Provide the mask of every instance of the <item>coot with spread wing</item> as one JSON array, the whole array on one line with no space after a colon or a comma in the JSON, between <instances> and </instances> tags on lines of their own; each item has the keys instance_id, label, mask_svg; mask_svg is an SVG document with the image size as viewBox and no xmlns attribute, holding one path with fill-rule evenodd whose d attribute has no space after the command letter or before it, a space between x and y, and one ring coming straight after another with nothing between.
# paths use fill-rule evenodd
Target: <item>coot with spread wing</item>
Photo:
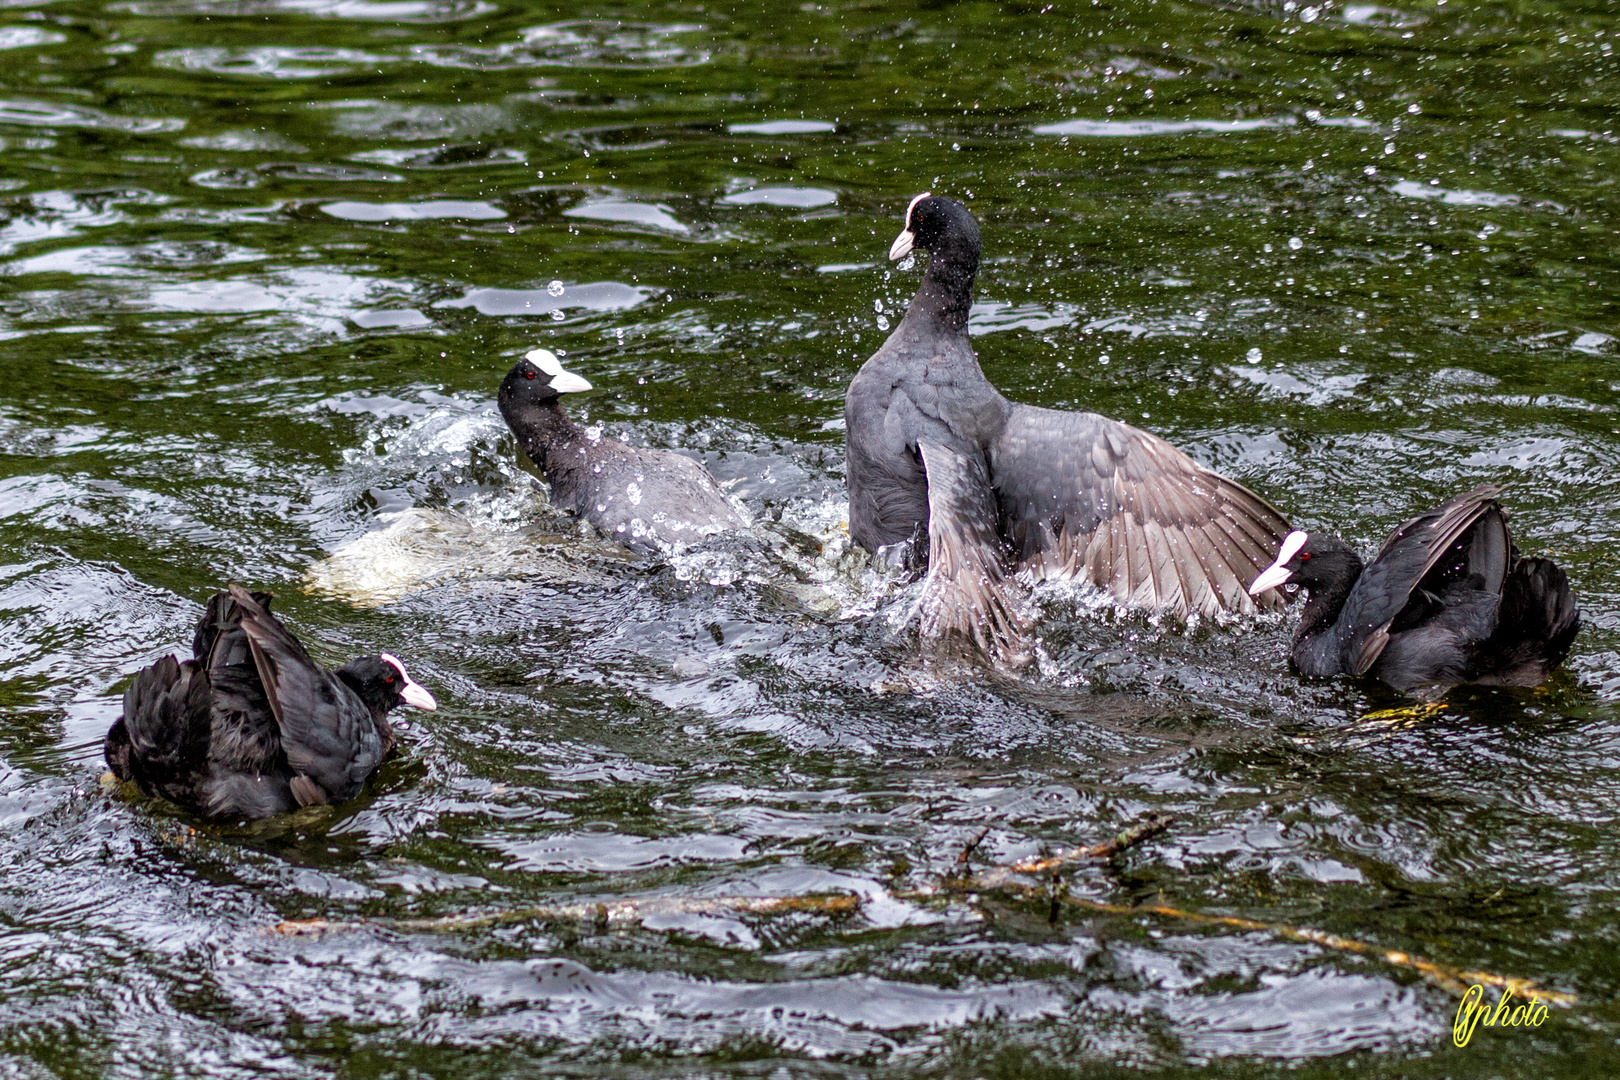
<instances>
[{"instance_id":1,"label":"coot with spread wing","mask_svg":"<svg viewBox=\"0 0 1620 1080\"><path fill-rule=\"evenodd\" d=\"M332 672L316 664L295 636L267 610L272 597L233 586L211 598L194 634L192 660L166 657L138 673L124 696L123 715L109 731L104 744L107 762L119 780L134 782L145 795L161 797L204 816L262 818L308 805L343 802L355 796L395 744L387 713L403 703L428 711L437 708L433 696L410 678L400 660L387 653L358 659Z\"/></svg>"},{"instance_id":2,"label":"coot with spread wing","mask_svg":"<svg viewBox=\"0 0 1620 1080\"><path fill-rule=\"evenodd\" d=\"M913 199L889 257L896 260L921 247L931 254L924 278L901 323L852 380L846 396L846 438L850 536L871 552L927 539L931 568L922 606L925 632L960 632L1005 654L1020 654L1017 616L1006 578L1022 571L1037 579L1078 578L1109 591L1117 604L1183 617L1278 606L1275 594L1252 599L1244 587L1272 558L1289 527L1284 517L1254 492L1200 465L1154 434L1094 413L1051 410L1008 401L984 377L968 335L968 316L982 247L978 225L960 202L924 193Z\"/></svg>"},{"instance_id":3,"label":"coot with spread wing","mask_svg":"<svg viewBox=\"0 0 1620 1080\"><path fill-rule=\"evenodd\" d=\"M1259 596L1290 582L1305 588L1308 598L1290 650L1295 664L1306 676L1371 675L1404 692L1427 698L1458 684L1535 686L1543 682L1566 656L1579 627L1579 612L1564 571L1547 558L1521 558L1511 539L1507 515L1496 499L1502 488L1486 485L1458 496L1400 525L1368 565L1339 537L1296 531L1286 537L1274 563L1256 578L1249 591Z\"/></svg>"}]
</instances>

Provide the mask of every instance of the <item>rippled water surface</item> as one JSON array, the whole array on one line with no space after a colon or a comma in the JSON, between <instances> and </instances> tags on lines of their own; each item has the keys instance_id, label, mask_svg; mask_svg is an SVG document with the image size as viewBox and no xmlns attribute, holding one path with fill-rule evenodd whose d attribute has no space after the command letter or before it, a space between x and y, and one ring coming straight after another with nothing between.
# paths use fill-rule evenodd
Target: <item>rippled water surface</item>
<instances>
[{"instance_id":1,"label":"rippled water surface","mask_svg":"<svg viewBox=\"0 0 1620 1080\"><path fill-rule=\"evenodd\" d=\"M991 4L524 5L501 0L0 0L0 1076L1184 1076L1604 1076L1620 1033L1620 493L1620 369L1615 177L1620 176L1620 17L1606 1L1093 0ZM1538 691L1460 691L1439 717L1404 727L1360 718L1400 702L1372 686L1301 682L1286 667L1288 620L1177 628L1111 612L1077 589L1038 592L1040 670L1013 681L926 660L905 620L917 587L870 569L843 534L842 391L902 311L918 277L883 260L908 197L927 188L963 199L982 222L987 252L971 327L988 375L1016 400L1106 412L1158 432L1259 490L1295 519L1372 547L1401 518L1477 481L1505 481L1521 548L1557 557L1581 596L1587 622L1565 671ZM326 663L388 647L440 698L358 802L248 827L205 823L102 786L101 740L134 670L187 643L202 601L229 580L275 590L283 616ZM541 343L598 386L573 411L614 436L700 455L759 523L750 536L662 559L633 556L549 508L492 404L504 369ZM1391 953L1526 980L1576 999L1535 1030L1479 1031L1465 1050L1449 1045L1455 995ZM983 831L974 868L1104 840L1154 810L1176 821L1118 858L1019 890L952 891L958 853ZM741 910L734 897L809 897L798 909ZM1257 924L1321 931L1369 946L1360 953ZM555 906L640 902L632 918Z\"/></svg>"}]
</instances>

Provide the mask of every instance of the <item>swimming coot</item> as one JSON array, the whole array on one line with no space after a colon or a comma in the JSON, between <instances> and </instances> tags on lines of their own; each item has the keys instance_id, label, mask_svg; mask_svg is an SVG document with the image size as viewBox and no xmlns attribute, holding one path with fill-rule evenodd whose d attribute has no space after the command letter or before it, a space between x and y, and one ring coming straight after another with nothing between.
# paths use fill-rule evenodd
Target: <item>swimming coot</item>
<instances>
[{"instance_id":1,"label":"swimming coot","mask_svg":"<svg viewBox=\"0 0 1620 1080\"><path fill-rule=\"evenodd\" d=\"M191 661L168 656L139 672L125 694L122 715L105 739L105 756L114 774L143 791L207 816L261 818L308 805L342 802L355 796L395 743L386 713L404 703L427 711L437 708L433 697L409 677L400 661L387 653L355 660L332 673L319 667L285 626L268 611L271 596L234 586L212 597L195 631Z\"/></svg>"},{"instance_id":2,"label":"swimming coot","mask_svg":"<svg viewBox=\"0 0 1620 1080\"><path fill-rule=\"evenodd\" d=\"M748 521L702 464L674 451L636 448L602 435L598 429L580 429L560 407L560 394L591 390L589 382L563 368L555 354L538 348L514 365L502 382L498 397L499 408L525 453L540 468L549 483L554 502L586 519L603 534L642 552L655 552L672 544L693 544L721 532L748 528Z\"/></svg>"},{"instance_id":3,"label":"swimming coot","mask_svg":"<svg viewBox=\"0 0 1620 1080\"><path fill-rule=\"evenodd\" d=\"M1292 644L1292 658L1303 675L1369 674L1402 691L1425 697L1457 684L1538 686L1564 658L1579 627L1579 613L1564 571L1547 558L1520 558L1508 529L1508 516L1496 500L1501 488L1487 485L1458 496L1398 527L1368 566L1338 537L1297 531L1287 535L1275 561L1249 587L1257 595L1290 582L1304 587L1308 598Z\"/></svg>"},{"instance_id":4,"label":"swimming coot","mask_svg":"<svg viewBox=\"0 0 1620 1080\"><path fill-rule=\"evenodd\" d=\"M1094 413L1057 411L1009 402L986 380L966 330L982 242L976 222L960 202L924 193L913 199L889 255L896 260L921 247L932 256L920 286L899 326L856 374L845 397L850 536L871 552L927 537L931 564L944 557L947 570L931 569L924 610L942 606L941 626L960 626L976 639L996 636L1003 609L1010 603L1003 586L1006 575L1022 571L1036 579L1079 578L1107 590L1118 604L1175 615L1256 610L1244 586L1270 562L1289 526L1281 514L1248 489L1199 465L1159 437ZM1259 599L1259 606L1275 607L1281 600L1274 593Z\"/></svg>"}]
</instances>

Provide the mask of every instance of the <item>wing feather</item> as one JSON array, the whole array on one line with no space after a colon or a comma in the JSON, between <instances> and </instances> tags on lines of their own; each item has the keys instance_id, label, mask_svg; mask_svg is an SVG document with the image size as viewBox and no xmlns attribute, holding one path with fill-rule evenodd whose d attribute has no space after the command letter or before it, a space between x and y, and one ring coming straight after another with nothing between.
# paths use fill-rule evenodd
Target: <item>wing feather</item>
<instances>
[{"instance_id":1,"label":"wing feather","mask_svg":"<svg viewBox=\"0 0 1620 1080\"><path fill-rule=\"evenodd\" d=\"M386 746L369 709L353 691L315 663L295 636L239 586L230 586L231 597L242 610L242 625L281 733L282 748L293 773L307 776L334 803L355 796L366 779L380 765ZM314 790L304 785L292 789L301 804L309 805Z\"/></svg>"},{"instance_id":2,"label":"wing feather","mask_svg":"<svg viewBox=\"0 0 1620 1080\"><path fill-rule=\"evenodd\" d=\"M1269 564L1290 526L1282 515L1252 491L1201 466L1157 436L1095 414L1062 412L1013 404L1005 428L990 453L991 478L1010 534L1021 538L1020 565L1039 577L1077 576L1109 591L1119 604L1176 614L1256 610L1257 601L1246 594L1247 583ZM1263 607L1280 606L1284 599L1273 591L1257 602Z\"/></svg>"},{"instance_id":3,"label":"wing feather","mask_svg":"<svg viewBox=\"0 0 1620 1080\"><path fill-rule=\"evenodd\" d=\"M1456 542L1485 517L1502 535L1495 545L1475 545L1499 548L1504 557L1511 548L1504 516L1495 498L1503 489L1496 485L1481 485L1403 523L1392 534L1358 580L1339 617L1338 624L1350 628L1346 654L1348 672L1359 675L1369 670L1389 642L1390 625L1406 606L1413 592Z\"/></svg>"}]
</instances>

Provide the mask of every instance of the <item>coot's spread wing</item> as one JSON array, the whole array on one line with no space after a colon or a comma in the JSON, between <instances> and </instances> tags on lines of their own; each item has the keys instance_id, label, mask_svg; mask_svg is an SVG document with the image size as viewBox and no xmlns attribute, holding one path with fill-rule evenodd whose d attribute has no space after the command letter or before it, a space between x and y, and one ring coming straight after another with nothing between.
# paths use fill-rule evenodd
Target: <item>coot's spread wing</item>
<instances>
[{"instance_id":1,"label":"coot's spread wing","mask_svg":"<svg viewBox=\"0 0 1620 1080\"><path fill-rule=\"evenodd\" d=\"M1337 623L1346 635L1343 645L1347 672L1364 675L1387 646L1393 621L1411 624L1415 619L1402 617L1409 605L1444 603L1413 592L1421 587L1431 596L1454 582L1499 596L1511 558L1511 542L1504 514L1495 500L1502 488L1486 484L1406 521L1394 531L1351 590Z\"/></svg>"},{"instance_id":2,"label":"coot's spread wing","mask_svg":"<svg viewBox=\"0 0 1620 1080\"><path fill-rule=\"evenodd\" d=\"M993 480L1015 559L1041 577L1078 577L1110 591L1118 603L1180 616L1281 606L1282 598L1274 591L1256 600L1247 595L1247 584L1270 564L1289 526L1281 514L1248 489L1199 465L1160 437L1093 413L1064 412L1014 404L990 458Z\"/></svg>"},{"instance_id":3,"label":"coot's spread wing","mask_svg":"<svg viewBox=\"0 0 1620 1080\"><path fill-rule=\"evenodd\" d=\"M1018 666L1028 660L1022 621L1016 611L1004 576L1005 542L998 532L996 501L984 455L963 453L925 441L919 448L927 474L929 509L929 569L919 606L924 637L939 638L960 637L989 656Z\"/></svg>"},{"instance_id":4,"label":"coot's spread wing","mask_svg":"<svg viewBox=\"0 0 1620 1080\"><path fill-rule=\"evenodd\" d=\"M267 696L280 729L282 749L293 772L292 791L301 804L342 801L353 797L380 763L385 747L371 712L354 692L319 666L310 657L299 641L279 622L236 585L231 587L231 597L242 610L242 627L247 636Z\"/></svg>"}]
</instances>

